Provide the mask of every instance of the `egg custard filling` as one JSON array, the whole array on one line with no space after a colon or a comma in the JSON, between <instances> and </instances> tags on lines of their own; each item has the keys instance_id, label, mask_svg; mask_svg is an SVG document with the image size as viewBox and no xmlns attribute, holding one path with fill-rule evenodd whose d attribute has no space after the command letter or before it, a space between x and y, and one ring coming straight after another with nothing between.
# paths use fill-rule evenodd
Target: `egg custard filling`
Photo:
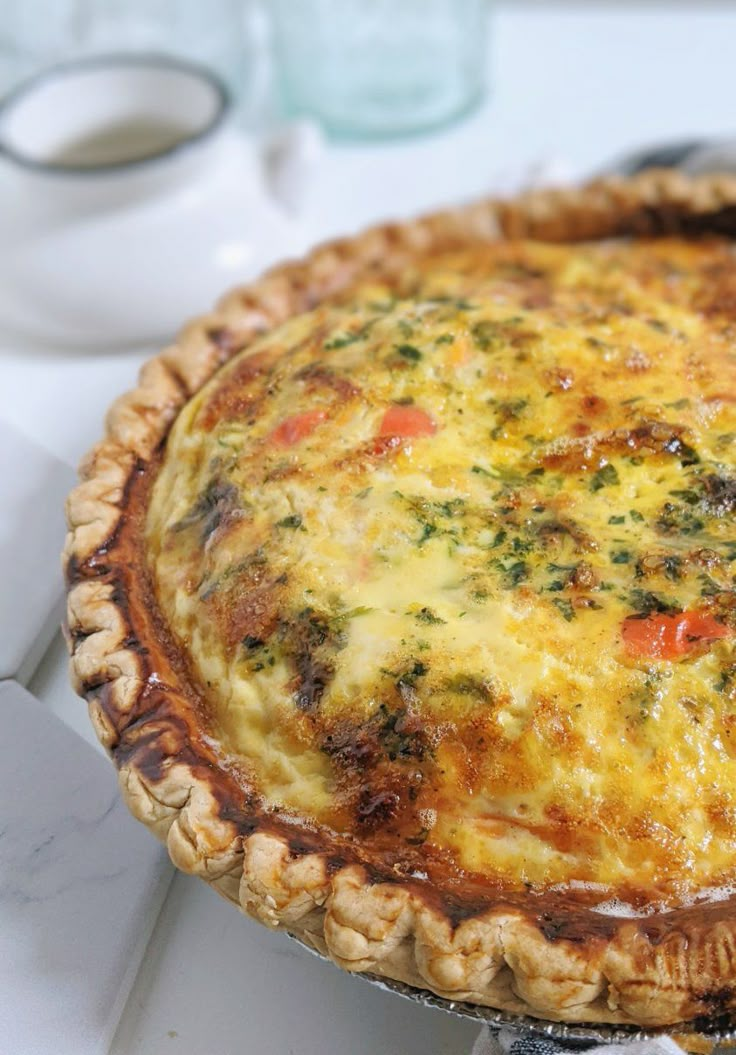
<instances>
[{"instance_id":1,"label":"egg custard filling","mask_svg":"<svg viewBox=\"0 0 736 1055\"><path fill-rule=\"evenodd\" d=\"M185 406L172 427L147 509L145 546L155 598L202 699L211 743L267 810L357 841L386 861L421 858L513 891L582 886L673 904L736 880L736 264L728 242L666 239L568 245L511 241L420 260L393 280L364 281L339 300L289 319L230 360Z\"/></svg>"}]
</instances>

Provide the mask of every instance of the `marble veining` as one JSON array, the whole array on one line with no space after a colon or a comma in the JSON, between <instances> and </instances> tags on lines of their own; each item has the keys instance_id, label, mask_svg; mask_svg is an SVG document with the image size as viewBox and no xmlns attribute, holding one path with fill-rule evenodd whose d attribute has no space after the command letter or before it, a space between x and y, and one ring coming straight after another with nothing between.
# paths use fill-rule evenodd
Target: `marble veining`
<instances>
[{"instance_id":1,"label":"marble veining","mask_svg":"<svg viewBox=\"0 0 736 1055\"><path fill-rule=\"evenodd\" d=\"M119 796L112 766L15 682L0 682L0 710L3 716L3 736L0 742L0 1038L0 1049L14 1055L97 1055L106 1051L145 948L172 871L162 848L130 817Z\"/></svg>"}]
</instances>

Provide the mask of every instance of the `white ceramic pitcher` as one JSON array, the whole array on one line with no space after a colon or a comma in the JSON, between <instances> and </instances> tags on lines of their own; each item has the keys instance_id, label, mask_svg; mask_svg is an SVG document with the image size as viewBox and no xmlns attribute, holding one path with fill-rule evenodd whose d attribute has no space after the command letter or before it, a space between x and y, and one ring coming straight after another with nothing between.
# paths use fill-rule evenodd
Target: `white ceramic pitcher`
<instances>
[{"instance_id":1,"label":"white ceramic pitcher","mask_svg":"<svg viewBox=\"0 0 736 1055\"><path fill-rule=\"evenodd\" d=\"M191 315L206 310L226 287L249 278L280 257L301 251L308 237L293 211L300 187L319 150L319 136L311 126L291 125L264 146L240 134L228 119L231 107L226 88L208 71L190 62L154 55L124 55L87 59L55 68L29 81L0 104L0 326L43 341L96 347L140 343L168 337Z\"/></svg>"}]
</instances>

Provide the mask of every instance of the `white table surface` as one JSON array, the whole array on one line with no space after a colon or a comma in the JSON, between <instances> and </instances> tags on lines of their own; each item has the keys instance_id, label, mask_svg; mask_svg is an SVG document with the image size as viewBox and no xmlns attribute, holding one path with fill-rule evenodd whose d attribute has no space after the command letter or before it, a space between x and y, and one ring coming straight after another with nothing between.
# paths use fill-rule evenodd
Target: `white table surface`
<instances>
[{"instance_id":1,"label":"white table surface","mask_svg":"<svg viewBox=\"0 0 736 1055\"><path fill-rule=\"evenodd\" d=\"M492 46L492 91L486 104L464 123L435 136L391 145L329 147L305 203L317 238L351 231L374 220L405 215L482 194L498 177L540 160L561 159L573 176L591 171L636 145L672 139L736 133L736 65L736 7L726 3L661 4L589 3L502 4L496 14ZM117 1055L237 1055L332 1055L339 1052L394 1055L463 1055L470 1050L475 1026L386 994L313 959L281 935L270 934L239 915L196 880L176 876L111 1050ZM100 433L104 410L116 394L133 383L138 366L153 350L123 350L98 354L25 347L0 337L0 416L65 460L75 462ZM92 740L84 708L67 685L64 651L58 639L51 647L29 688L73 727Z\"/></svg>"},{"instance_id":2,"label":"white table surface","mask_svg":"<svg viewBox=\"0 0 736 1055\"><path fill-rule=\"evenodd\" d=\"M2 850L0 870L0 1049L10 1055L106 1055L151 935L173 873L164 851L131 816L120 798L114 772L108 762L13 680L0 682L0 710L3 716L3 736L0 740L0 801L2 805Z\"/></svg>"}]
</instances>

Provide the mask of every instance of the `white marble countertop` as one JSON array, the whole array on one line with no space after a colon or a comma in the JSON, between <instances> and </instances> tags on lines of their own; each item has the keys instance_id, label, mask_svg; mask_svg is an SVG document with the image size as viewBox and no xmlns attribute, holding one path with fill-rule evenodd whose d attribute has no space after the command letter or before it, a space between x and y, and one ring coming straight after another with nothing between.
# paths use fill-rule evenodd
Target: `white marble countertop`
<instances>
[{"instance_id":1,"label":"white marble countertop","mask_svg":"<svg viewBox=\"0 0 736 1055\"><path fill-rule=\"evenodd\" d=\"M540 160L561 159L573 176L595 170L618 154L639 144L736 132L732 98L736 7L728 3L650 4L591 2L500 4L493 26L491 91L487 102L464 123L435 136L397 144L329 148L305 202L315 238L348 232L377 219L404 215L483 194L498 177ZM395 1055L463 1055L471 1049L475 1026L389 995L313 959L282 935L271 934L242 917L196 880L176 876L111 1048L115 1055L201 1055L205 1053L269 1055L330 1055L341 1052ZM152 350L127 349L101 354L25 347L0 337L0 416L61 458L74 464L100 433L104 409L119 392L132 384L137 368ZM64 650L57 638L30 684L31 691L73 728L92 741L84 708L67 685Z\"/></svg>"}]
</instances>

